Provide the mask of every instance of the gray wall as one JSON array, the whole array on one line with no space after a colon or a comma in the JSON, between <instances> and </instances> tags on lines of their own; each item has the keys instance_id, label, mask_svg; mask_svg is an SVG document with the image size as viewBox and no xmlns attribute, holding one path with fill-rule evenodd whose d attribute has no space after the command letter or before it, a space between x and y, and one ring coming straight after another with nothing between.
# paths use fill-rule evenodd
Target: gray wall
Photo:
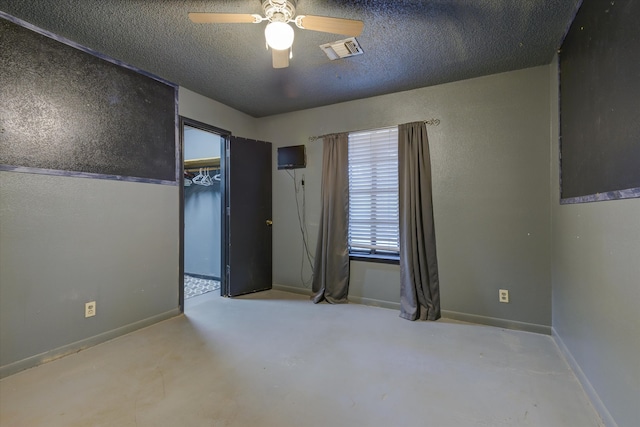
<instances>
[{"instance_id":1,"label":"gray wall","mask_svg":"<svg viewBox=\"0 0 640 427\"><path fill-rule=\"evenodd\" d=\"M631 199L568 205L559 205L559 166L558 85L555 63L551 65L552 132L552 177L551 196L552 200L553 250L552 276L553 290L553 329L557 340L598 410L609 426L637 426L640 418L640 199Z\"/></svg>"},{"instance_id":2,"label":"gray wall","mask_svg":"<svg viewBox=\"0 0 640 427\"><path fill-rule=\"evenodd\" d=\"M178 314L178 190L176 186L6 172L0 172L0 362L2 376L173 315ZM84 303L93 300L97 302L96 316L84 319Z\"/></svg>"},{"instance_id":3,"label":"gray wall","mask_svg":"<svg viewBox=\"0 0 640 427\"><path fill-rule=\"evenodd\" d=\"M544 66L319 108L258 119L261 137L279 146L307 143L309 136L344 131L375 128L437 117L442 124L428 128L432 156L435 220L443 308L447 316L550 333L551 320L550 249L550 171L549 68ZM283 171L275 171L273 180L274 215L274 284L289 290L307 292L301 282L299 270L302 262L301 239L291 178ZM355 261L352 266L350 297L352 301L395 307L399 301L399 267ZM298 180L305 174L308 225L311 249L315 249L318 222L322 149L321 142L310 142L308 146L308 168L297 171ZM498 303L498 288L510 289L511 304ZM311 271L305 266L304 276L308 277Z\"/></svg>"},{"instance_id":4,"label":"gray wall","mask_svg":"<svg viewBox=\"0 0 640 427\"><path fill-rule=\"evenodd\" d=\"M120 335L179 313L178 300L179 236L179 192L176 186L6 172L0 172L0 377L4 376ZM249 116L187 90L180 88L179 114L249 137L255 137L255 122ZM93 300L97 301L97 316L84 319L84 303Z\"/></svg>"},{"instance_id":5,"label":"gray wall","mask_svg":"<svg viewBox=\"0 0 640 427\"><path fill-rule=\"evenodd\" d=\"M220 157L221 145L223 138L215 134L185 125L183 141L183 154L184 160L197 159L211 157Z\"/></svg>"},{"instance_id":6,"label":"gray wall","mask_svg":"<svg viewBox=\"0 0 640 427\"><path fill-rule=\"evenodd\" d=\"M248 115L233 109L221 103L205 97L181 86L179 89L179 115L208 124L233 133L233 135L256 139L258 138L258 134L256 130L256 119Z\"/></svg>"},{"instance_id":7,"label":"gray wall","mask_svg":"<svg viewBox=\"0 0 640 427\"><path fill-rule=\"evenodd\" d=\"M221 213L222 205L220 184L219 182L209 186L202 186L194 184L184 189L184 273L189 274L217 278L221 278Z\"/></svg>"}]
</instances>

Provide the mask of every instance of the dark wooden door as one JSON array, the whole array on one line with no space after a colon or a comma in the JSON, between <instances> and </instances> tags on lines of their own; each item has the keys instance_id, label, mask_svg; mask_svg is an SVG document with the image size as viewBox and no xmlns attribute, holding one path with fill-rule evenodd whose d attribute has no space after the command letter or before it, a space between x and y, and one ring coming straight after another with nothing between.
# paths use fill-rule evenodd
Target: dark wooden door
<instances>
[{"instance_id":1,"label":"dark wooden door","mask_svg":"<svg viewBox=\"0 0 640 427\"><path fill-rule=\"evenodd\" d=\"M271 289L272 285L272 229L271 225L272 213L272 145L268 142L247 139L231 136L229 140L227 166L226 194L227 204L227 265L226 296L234 296Z\"/></svg>"}]
</instances>

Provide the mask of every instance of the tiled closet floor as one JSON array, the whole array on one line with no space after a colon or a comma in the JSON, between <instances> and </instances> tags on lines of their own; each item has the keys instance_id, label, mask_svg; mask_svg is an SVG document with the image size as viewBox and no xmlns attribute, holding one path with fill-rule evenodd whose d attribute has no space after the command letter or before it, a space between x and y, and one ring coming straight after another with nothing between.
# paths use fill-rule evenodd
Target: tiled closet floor
<instances>
[{"instance_id":1,"label":"tiled closet floor","mask_svg":"<svg viewBox=\"0 0 640 427\"><path fill-rule=\"evenodd\" d=\"M215 280L206 279L195 277L185 274L184 277L184 298L186 299L190 298L220 289L220 282Z\"/></svg>"}]
</instances>

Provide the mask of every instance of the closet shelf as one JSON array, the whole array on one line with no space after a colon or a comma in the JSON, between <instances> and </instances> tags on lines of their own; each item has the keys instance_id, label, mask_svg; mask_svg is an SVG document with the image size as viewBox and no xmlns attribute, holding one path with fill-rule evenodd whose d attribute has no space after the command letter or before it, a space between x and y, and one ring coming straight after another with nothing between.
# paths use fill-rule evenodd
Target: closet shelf
<instances>
[{"instance_id":1,"label":"closet shelf","mask_svg":"<svg viewBox=\"0 0 640 427\"><path fill-rule=\"evenodd\" d=\"M220 157L208 157L206 158L190 159L184 161L184 167L185 171L190 171L190 169L195 169L196 172L200 168L209 168L220 169Z\"/></svg>"}]
</instances>

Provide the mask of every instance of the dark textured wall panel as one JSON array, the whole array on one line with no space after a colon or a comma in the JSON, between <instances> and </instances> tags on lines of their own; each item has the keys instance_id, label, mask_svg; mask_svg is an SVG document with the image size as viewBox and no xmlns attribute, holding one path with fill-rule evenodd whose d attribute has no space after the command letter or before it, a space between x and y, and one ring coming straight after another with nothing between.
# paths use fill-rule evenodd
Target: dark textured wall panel
<instances>
[{"instance_id":1,"label":"dark textured wall panel","mask_svg":"<svg viewBox=\"0 0 640 427\"><path fill-rule=\"evenodd\" d=\"M168 181L176 181L176 87L101 58L4 19L0 20L0 164L13 166Z\"/></svg>"},{"instance_id":2,"label":"dark textured wall panel","mask_svg":"<svg viewBox=\"0 0 640 427\"><path fill-rule=\"evenodd\" d=\"M619 198L640 197L640 79L640 32L637 21L640 11L640 1L615 2L598 0L584 1L563 44L560 56L561 94L561 198L566 199L573 198L577 201L605 200Z\"/></svg>"}]
</instances>

